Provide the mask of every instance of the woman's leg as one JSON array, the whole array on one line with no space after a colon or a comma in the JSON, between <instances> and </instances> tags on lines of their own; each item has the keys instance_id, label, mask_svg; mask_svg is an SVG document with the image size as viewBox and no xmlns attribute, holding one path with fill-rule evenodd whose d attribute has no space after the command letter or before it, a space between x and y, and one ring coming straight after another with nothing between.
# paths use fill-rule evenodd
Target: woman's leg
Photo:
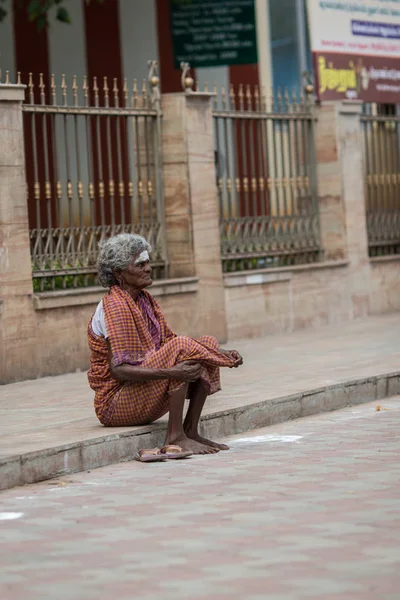
<instances>
[{"instance_id":1,"label":"woman's leg","mask_svg":"<svg viewBox=\"0 0 400 600\"><path fill-rule=\"evenodd\" d=\"M133 426L144 425L154 422L171 410L180 389L182 387L179 382L172 380L159 380L155 381L128 384L121 387L112 399L108 401L106 406L97 407L96 414L103 425L110 427ZM158 351L154 352L143 362L142 366L155 369L171 367L185 360L196 360L204 364L202 377L205 381L210 394L217 392L220 388L220 367L232 366L232 361L219 352L217 339L210 337L203 337L199 341L183 336L179 336L168 341ZM203 394L203 399L194 401L197 408L201 412L207 393Z\"/></svg>"},{"instance_id":2,"label":"woman's leg","mask_svg":"<svg viewBox=\"0 0 400 600\"><path fill-rule=\"evenodd\" d=\"M198 427L201 415L208 393L203 381L201 379L190 385L190 401L189 408L184 421L183 426L184 431L187 437L217 450L227 450L230 448L225 444L220 444L201 436L198 431Z\"/></svg>"},{"instance_id":3,"label":"woman's leg","mask_svg":"<svg viewBox=\"0 0 400 600\"><path fill-rule=\"evenodd\" d=\"M194 438L189 438L186 434L183 425L183 411L188 389L188 385L183 385L177 390L171 393L169 397L169 417L165 445L179 445L183 450L192 452L195 454L210 454L217 451L216 447L211 447L210 445L206 445L199 440Z\"/></svg>"}]
</instances>

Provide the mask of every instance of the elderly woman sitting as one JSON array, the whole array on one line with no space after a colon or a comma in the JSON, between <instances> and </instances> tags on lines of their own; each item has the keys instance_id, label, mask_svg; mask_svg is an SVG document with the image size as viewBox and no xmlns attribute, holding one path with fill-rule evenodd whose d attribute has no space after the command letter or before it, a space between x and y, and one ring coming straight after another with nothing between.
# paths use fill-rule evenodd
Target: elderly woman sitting
<instances>
[{"instance_id":1,"label":"elderly woman sitting","mask_svg":"<svg viewBox=\"0 0 400 600\"><path fill-rule=\"evenodd\" d=\"M95 412L102 424L109 427L130 426L149 424L169 412L169 417L164 452L170 451L171 457L182 457L191 454L206 454L228 449L228 446L204 438L199 434L198 427L201 414L207 396L220 390L220 367L239 367L243 361L238 351L220 350L216 339L208 336L197 339L175 335L169 328L158 303L145 289L152 284L149 254L152 249L143 237L131 234L120 234L101 243L98 262L99 281L110 290L98 306L88 326L88 340L91 353L91 366L88 374L89 384L95 392ZM163 453L155 449L140 452L138 458L144 460L164 459ZM184 399L190 399L189 409L183 422Z\"/></svg>"}]
</instances>

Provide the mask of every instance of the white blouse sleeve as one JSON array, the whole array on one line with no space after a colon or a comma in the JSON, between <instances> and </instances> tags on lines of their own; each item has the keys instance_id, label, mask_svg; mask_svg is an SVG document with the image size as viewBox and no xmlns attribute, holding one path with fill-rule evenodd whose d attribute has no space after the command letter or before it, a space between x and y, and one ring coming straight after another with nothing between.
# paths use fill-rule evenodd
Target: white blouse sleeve
<instances>
[{"instance_id":1,"label":"white blouse sleeve","mask_svg":"<svg viewBox=\"0 0 400 600\"><path fill-rule=\"evenodd\" d=\"M103 305L103 301L101 300L97 307L94 315L92 321L92 329L94 333L98 336L102 337L107 338L107 333L105 321Z\"/></svg>"}]
</instances>

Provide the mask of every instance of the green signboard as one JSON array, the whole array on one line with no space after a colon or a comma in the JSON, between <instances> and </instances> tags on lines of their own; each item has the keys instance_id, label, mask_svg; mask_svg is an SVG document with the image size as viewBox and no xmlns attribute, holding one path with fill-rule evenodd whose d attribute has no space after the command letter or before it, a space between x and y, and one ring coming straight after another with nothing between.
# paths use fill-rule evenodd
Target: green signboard
<instances>
[{"instance_id":1,"label":"green signboard","mask_svg":"<svg viewBox=\"0 0 400 600\"><path fill-rule=\"evenodd\" d=\"M257 63L257 50L254 0L171 0L171 20L175 67L179 68L181 62L189 62L192 67L206 67Z\"/></svg>"}]
</instances>

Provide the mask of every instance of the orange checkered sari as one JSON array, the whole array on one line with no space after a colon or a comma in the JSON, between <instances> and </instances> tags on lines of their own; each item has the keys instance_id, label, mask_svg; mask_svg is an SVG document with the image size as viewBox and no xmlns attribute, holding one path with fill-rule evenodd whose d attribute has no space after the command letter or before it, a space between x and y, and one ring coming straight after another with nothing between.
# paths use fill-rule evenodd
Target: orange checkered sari
<instances>
[{"instance_id":1,"label":"orange checkered sari","mask_svg":"<svg viewBox=\"0 0 400 600\"><path fill-rule=\"evenodd\" d=\"M147 292L143 290L135 302L128 293L114 285L103 300L105 320L112 362L115 366L124 363L155 369L167 368L186 360L198 360L203 366L201 377L211 395L220 389L220 380L219 367L233 367L233 361L219 351L219 345L216 339L210 336L203 337L198 340L188 337L175 335L169 328L160 307L154 298ZM106 426L132 426L150 423L168 412L168 399L170 394L180 388L184 384L176 380L159 380L143 382L123 382L115 380L111 374L107 341L93 332L90 319L88 329L88 341L91 352L90 367L88 374L89 385L95 392L95 411L100 422Z\"/></svg>"}]
</instances>

